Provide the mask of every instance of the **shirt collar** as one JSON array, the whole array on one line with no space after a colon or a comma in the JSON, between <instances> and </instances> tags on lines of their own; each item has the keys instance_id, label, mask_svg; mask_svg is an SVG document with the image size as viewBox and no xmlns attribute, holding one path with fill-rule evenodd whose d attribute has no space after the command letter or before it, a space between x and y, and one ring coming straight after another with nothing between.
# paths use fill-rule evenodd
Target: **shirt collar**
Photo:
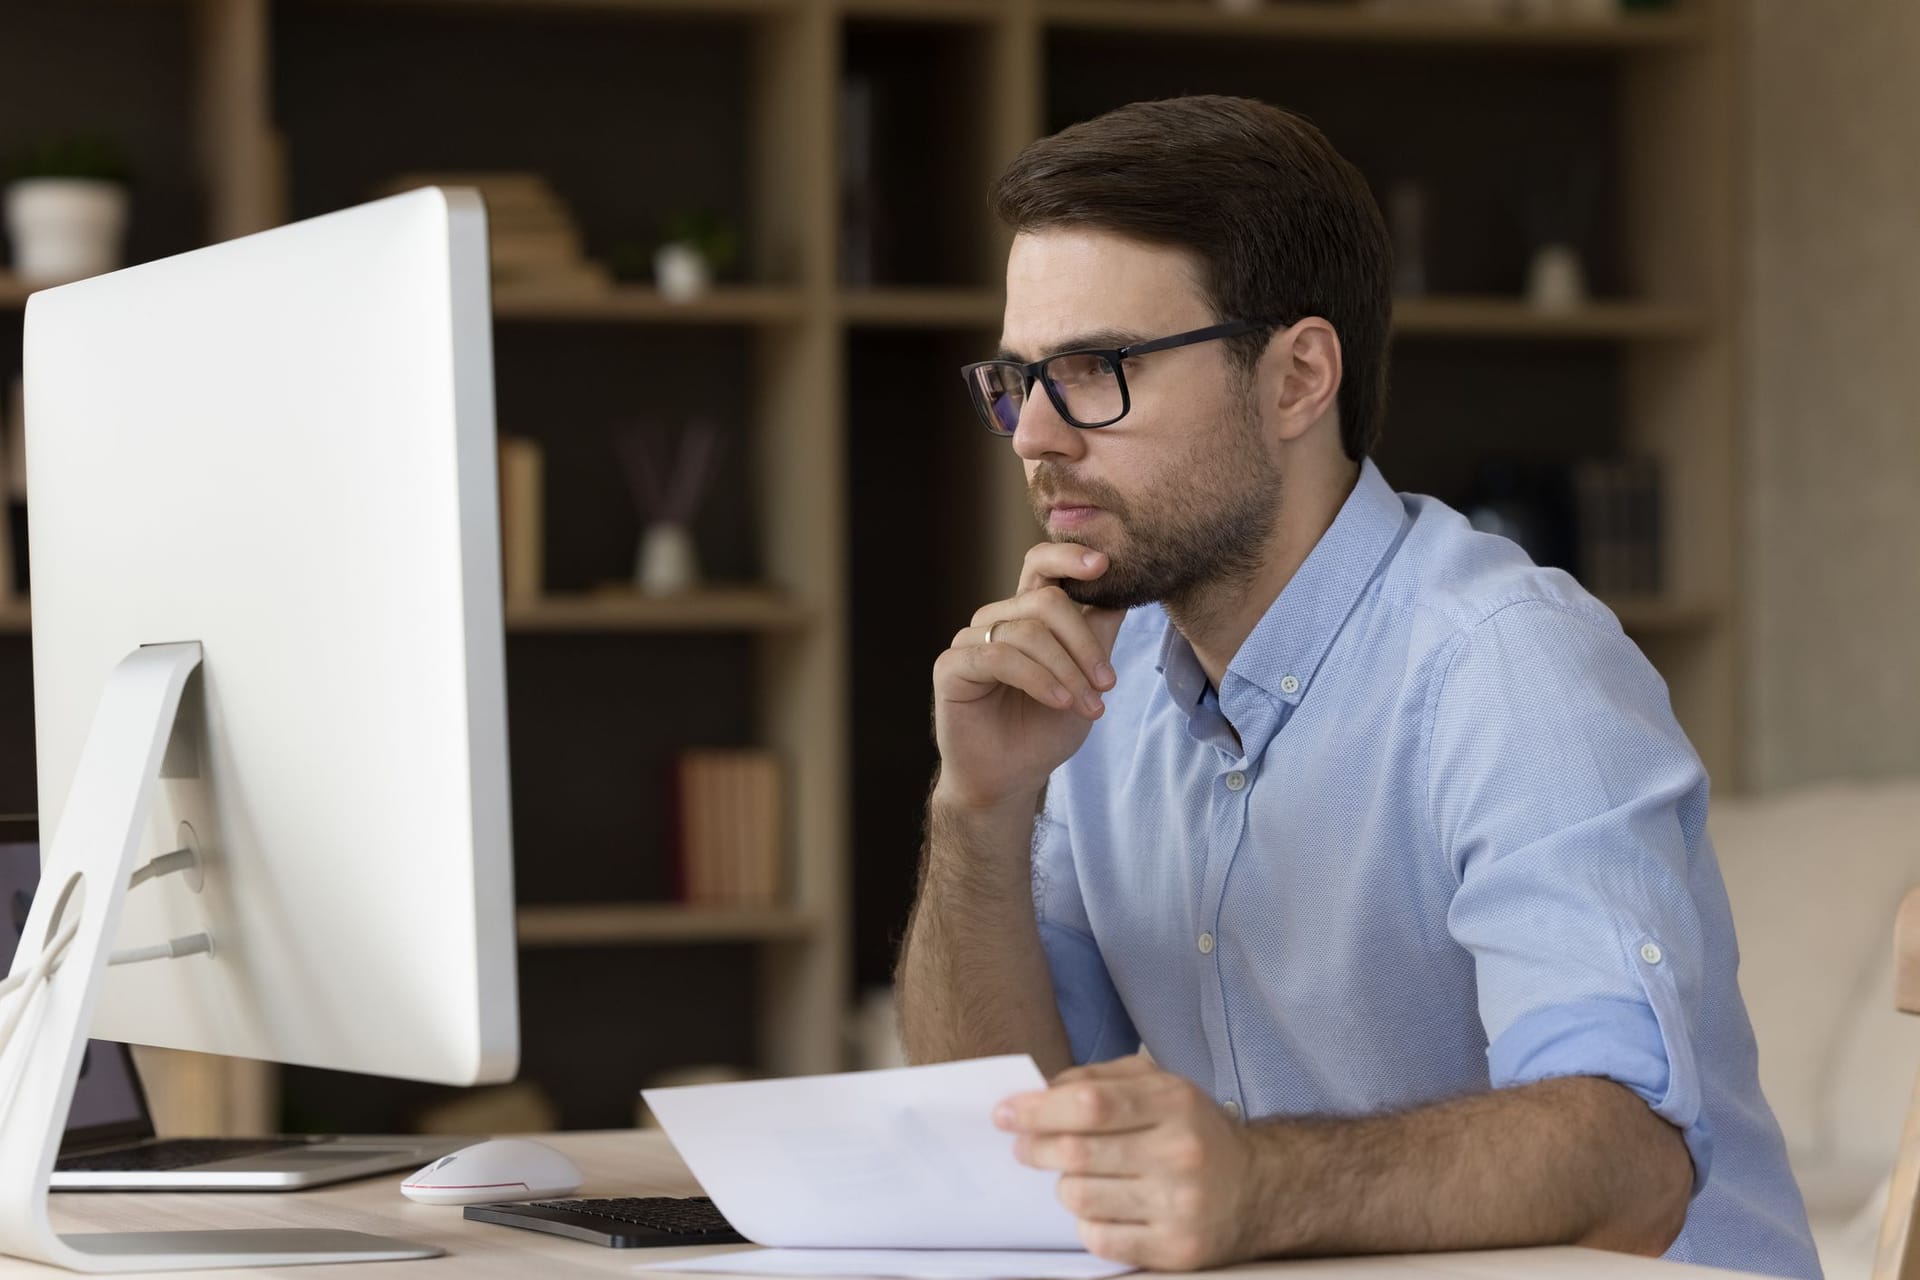
<instances>
[{"instance_id":1,"label":"shirt collar","mask_svg":"<svg viewBox=\"0 0 1920 1280\"><path fill-rule=\"evenodd\" d=\"M1369 458L1334 521L1232 658L1219 696L1226 705L1237 701L1233 685L1241 680L1288 705L1300 703L1333 640L1410 520L1403 503ZM1191 708L1206 680L1189 643L1169 621L1164 632L1159 667L1177 704Z\"/></svg>"}]
</instances>

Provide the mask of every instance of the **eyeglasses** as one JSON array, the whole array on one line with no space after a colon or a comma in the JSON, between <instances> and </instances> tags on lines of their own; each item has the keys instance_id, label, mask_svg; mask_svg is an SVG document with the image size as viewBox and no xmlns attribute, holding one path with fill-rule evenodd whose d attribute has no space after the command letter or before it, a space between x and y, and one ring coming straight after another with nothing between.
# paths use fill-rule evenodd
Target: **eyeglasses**
<instances>
[{"instance_id":1,"label":"eyeglasses","mask_svg":"<svg viewBox=\"0 0 1920 1280\"><path fill-rule=\"evenodd\" d=\"M1014 435L1024 406L1036 382L1043 386L1055 410L1072 426L1089 430L1111 425L1125 416L1132 406L1122 365L1128 358L1278 327L1279 321L1237 321L1203 328L1119 348L1066 350L1030 363L997 359L965 365L961 371L977 414L988 430L1001 437Z\"/></svg>"}]
</instances>

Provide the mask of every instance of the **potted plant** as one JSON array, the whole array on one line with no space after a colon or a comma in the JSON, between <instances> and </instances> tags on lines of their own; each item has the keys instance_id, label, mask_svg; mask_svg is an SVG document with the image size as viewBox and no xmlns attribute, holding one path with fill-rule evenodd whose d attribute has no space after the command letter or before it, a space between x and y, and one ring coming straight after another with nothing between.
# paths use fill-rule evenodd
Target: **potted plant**
<instances>
[{"instance_id":1,"label":"potted plant","mask_svg":"<svg viewBox=\"0 0 1920 1280\"><path fill-rule=\"evenodd\" d=\"M668 222L663 240L653 255L656 284L664 296L673 301L689 301L700 297L711 287L714 277L730 269L738 257L739 235L733 226L708 210L681 214Z\"/></svg>"},{"instance_id":2,"label":"potted plant","mask_svg":"<svg viewBox=\"0 0 1920 1280\"><path fill-rule=\"evenodd\" d=\"M120 266L129 206L126 169L119 150L109 140L72 136L42 144L26 153L5 193L5 220L16 273L28 284L54 284L111 271Z\"/></svg>"}]
</instances>

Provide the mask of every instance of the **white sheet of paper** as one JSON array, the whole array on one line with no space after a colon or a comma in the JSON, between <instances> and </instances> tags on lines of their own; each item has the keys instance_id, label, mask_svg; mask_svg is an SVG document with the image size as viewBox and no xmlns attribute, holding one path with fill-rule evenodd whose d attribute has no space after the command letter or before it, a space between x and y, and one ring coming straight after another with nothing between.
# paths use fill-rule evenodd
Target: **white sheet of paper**
<instances>
[{"instance_id":1,"label":"white sheet of paper","mask_svg":"<svg viewBox=\"0 0 1920 1280\"><path fill-rule=\"evenodd\" d=\"M1135 1270L1130 1266L1101 1259L1084 1252L1050 1251L806 1249L762 1249L707 1256L688 1261L646 1264L640 1270L771 1276L887 1277L902 1280L1103 1280Z\"/></svg>"},{"instance_id":2,"label":"white sheet of paper","mask_svg":"<svg viewBox=\"0 0 1920 1280\"><path fill-rule=\"evenodd\" d=\"M644 1090L643 1097L704 1191L740 1234L763 1246L837 1249L1081 1250L1074 1217L1054 1198L1058 1175L1021 1166L1012 1155L1013 1137L992 1125L993 1106L1010 1094L1046 1087L1044 1078L1030 1056L1011 1055L926 1066L763 1081Z\"/></svg>"}]
</instances>

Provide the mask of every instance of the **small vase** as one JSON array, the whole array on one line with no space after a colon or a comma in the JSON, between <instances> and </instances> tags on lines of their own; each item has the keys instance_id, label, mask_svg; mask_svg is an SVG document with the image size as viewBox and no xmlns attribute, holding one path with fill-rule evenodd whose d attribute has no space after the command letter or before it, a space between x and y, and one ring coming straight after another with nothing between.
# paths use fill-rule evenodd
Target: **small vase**
<instances>
[{"instance_id":1,"label":"small vase","mask_svg":"<svg viewBox=\"0 0 1920 1280\"><path fill-rule=\"evenodd\" d=\"M6 189L5 212L15 271L23 282L36 285L62 283L115 270L122 264L122 241L128 219L128 192L121 183L95 179L37 178L15 181Z\"/></svg>"},{"instance_id":2,"label":"small vase","mask_svg":"<svg viewBox=\"0 0 1920 1280\"><path fill-rule=\"evenodd\" d=\"M1550 244L1538 249L1530 263L1527 281L1527 298L1533 307L1540 310L1557 312L1575 310L1587 301L1587 289L1582 261L1576 249L1563 244Z\"/></svg>"},{"instance_id":3,"label":"small vase","mask_svg":"<svg viewBox=\"0 0 1920 1280\"><path fill-rule=\"evenodd\" d=\"M657 287L666 299L676 302L687 302L695 300L707 293L712 283L710 267L704 255L691 244L676 242L661 246L655 253L654 266Z\"/></svg>"},{"instance_id":4,"label":"small vase","mask_svg":"<svg viewBox=\"0 0 1920 1280\"><path fill-rule=\"evenodd\" d=\"M699 575L696 547L690 531L685 525L661 520L649 525L643 531L636 559L635 580L639 590L646 595L668 595L688 591L698 585Z\"/></svg>"}]
</instances>

